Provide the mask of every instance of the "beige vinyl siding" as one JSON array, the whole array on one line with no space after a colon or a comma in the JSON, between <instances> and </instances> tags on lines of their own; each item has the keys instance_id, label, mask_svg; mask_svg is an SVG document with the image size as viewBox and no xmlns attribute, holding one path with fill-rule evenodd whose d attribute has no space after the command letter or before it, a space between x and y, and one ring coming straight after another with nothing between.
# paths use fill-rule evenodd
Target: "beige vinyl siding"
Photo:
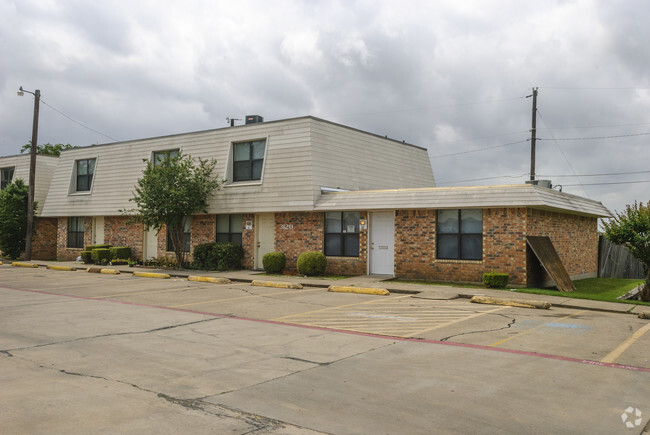
<instances>
[{"instance_id":1,"label":"beige vinyl siding","mask_svg":"<svg viewBox=\"0 0 650 435\"><path fill-rule=\"evenodd\" d=\"M179 148L182 153L206 159L215 158L217 162L215 172L219 178L227 178L231 143L266 138L267 142L262 183L233 183L215 193L209 203L208 213L228 213L304 209L309 202L309 210L313 207L310 170L305 167L309 160L309 128L308 117L298 119L274 123L265 123L112 144L86 147L63 152L52 182L44 214L48 216L100 216L121 215L120 210L132 209L134 205L130 200L135 186L145 166L143 160L150 159L153 151ZM91 193L70 193L74 164L77 159L97 158Z\"/></svg>"},{"instance_id":2,"label":"beige vinyl siding","mask_svg":"<svg viewBox=\"0 0 650 435\"><path fill-rule=\"evenodd\" d=\"M62 153L51 184L46 205L43 211L43 216L102 216L121 215L120 210L130 210L135 205L129 201L137 181L153 151L177 149L196 158L217 159L215 171L219 178L232 179L232 143L262 139L266 139L266 145L262 179L235 183L227 181L222 189L214 193L208 204L208 213L245 213L313 210L321 187L340 187L346 189L390 188L434 185L434 180L426 150L312 117L299 118L230 127L213 130L73 149ZM91 191L82 193L74 193L73 171L76 160L97 158Z\"/></svg>"},{"instance_id":3,"label":"beige vinyl siding","mask_svg":"<svg viewBox=\"0 0 650 435\"><path fill-rule=\"evenodd\" d=\"M52 178L57 166L57 156L37 155L36 162L35 181L34 200L38 203L36 214L41 215ZM14 167L14 173L12 181L17 179L21 179L28 185L29 178L30 156L27 154L4 157L0 157L0 168Z\"/></svg>"},{"instance_id":4,"label":"beige vinyl siding","mask_svg":"<svg viewBox=\"0 0 650 435\"><path fill-rule=\"evenodd\" d=\"M325 122L314 121L312 131L314 178L318 186L356 190L436 186L426 149L399 142L349 128Z\"/></svg>"}]
</instances>

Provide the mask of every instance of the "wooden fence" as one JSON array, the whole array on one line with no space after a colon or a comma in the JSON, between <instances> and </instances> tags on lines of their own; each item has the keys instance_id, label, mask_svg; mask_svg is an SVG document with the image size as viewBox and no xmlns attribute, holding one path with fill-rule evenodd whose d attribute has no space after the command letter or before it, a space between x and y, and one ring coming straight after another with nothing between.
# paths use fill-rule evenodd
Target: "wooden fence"
<instances>
[{"instance_id":1,"label":"wooden fence","mask_svg":"<svg viewBox=\"0 0 650 435\"><path fill-rule=\"evenodd\" d=\"M643 265L633 257L627 248L621 245L614 245L608 239L601 235L599 238L599 264L598 277L615 278L643 279L645 274Z\"/></svg>"}]
</instances>

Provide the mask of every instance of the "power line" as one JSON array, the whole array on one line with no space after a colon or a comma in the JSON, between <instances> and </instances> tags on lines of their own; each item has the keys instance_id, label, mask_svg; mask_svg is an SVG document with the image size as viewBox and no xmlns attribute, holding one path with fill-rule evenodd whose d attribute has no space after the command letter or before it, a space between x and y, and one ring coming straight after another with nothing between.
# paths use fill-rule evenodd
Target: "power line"
<instances>
[{"instance_id":1,"label":"power line","mask_svg":"<svg viewBox=\"0 0 650 435\"><path fill-rule=\"evenodd\" d=\"M519 178L524 177L529 174L526 173L519 175L507 175L492 177L479 178L463 180L450 181L446 182L438 182L435 184L451 184L468 182L481 181L496 179L509 178Z\"/></svg>"},{"instance_id":2,"label":"power line","mask_svg":"<svg viewBox=\"0 0 650 435\"><path fill-rule=\"evenodd\" d=\"M71 121L91 131L107 138L110 139L115 142L118 142L118 140L112 137L87 126L80 122L72 118L58 109L50 105L41 98L41 102L52 109L66 118Z\"/></svg>"},{"instance_id":3,"label":"power line","mask_svg":"<svg viewBox=\"0 0 650 435\"><path fill-rule=\"evenodd\" d=\"M447 157L465 154L489 150L504 147L527 142L528 140L529 139L523 140L499 145L488 147L471 150L463 151L455 153L440 155L431 156L430 159L437 158Z\"/></svg>"},{"instance_id":4,"label":"power line","mask_svg":"<svg viewBox=\"0 0 650 435\"><path fill-rule=\"evenodd\" d=\"M642 180L638 181L632 181L610 182L595 183L575 184L562 184L562 186L591 186L610 185L631 184L650 183L650 180Z\"/></svg>"},{"instance_id":5,"label":"power line","mask_svg":"<svg viewBox=\"0 0 650 435\"><path fill-rule=\"evenodd\" d=\"M545 89L549 89L572 90L650 90L650 88L646 88L624 87L555 87L551 86L549 87L545 86L540 88Z\"/></svg>"},{"instance_id":6,"label":"power line","mask_svg":"<svg viewBox=\"0 0 650 435\"><path fill-rule=\"evenodd\" d=\"M565 138L554 138L551 140L560 141L566 141L589 140L604 139L619 138L630 137L645 136L650 135L650 131L646 133L631 134L621 135L608 136L590 137ZM547 140L549 139L544 139L538 138L538 140Z\"/></svg>"},{"instance_id":7,"label":"power line","mask_svg":"<svg viewBox=\"0 0 650 435\"><path fill-rule=\"evenodd\" d=\"M555 177L559 178L564 177L586 177L607 176L630 175L650 173L650 171L632 171L630 172L607 173L590 174L572 175L544 175L544 177L552 178Z\"/></svg>"},{"instance_id":8,"label":"power line","mask_svg":"<svg viewBox=\"0 0 650 435\"><path fill-rule=\"evenodd\" d=\"M572 166L566 155L555 138L554 137L552 131L549 127L542 115L541 112L538 111L540 118L544 124L549 133L553 139L556 145L560 151L570 169L573 174L575 174L575 171ZM576 175L577 180L580 186L581 186L586 197L588 197L586 190L579 177Z\"/></svg>"}]
</instances>

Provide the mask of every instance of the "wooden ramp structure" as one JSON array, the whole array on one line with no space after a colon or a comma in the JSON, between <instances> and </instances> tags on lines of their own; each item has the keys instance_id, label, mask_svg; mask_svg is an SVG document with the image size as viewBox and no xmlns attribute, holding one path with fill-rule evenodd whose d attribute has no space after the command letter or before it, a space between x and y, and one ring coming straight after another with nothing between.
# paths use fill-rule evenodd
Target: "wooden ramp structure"
<instances>
[{"instance_id":1,"label":"wooden ramp structure","mask_svg":"<svg viewBox=\"0 0 650 435\"><path fill-rule=\"evenodd\" d=\"M527 236L526 239L528 244L544 268L556 285L559 290L563 292L569 292L576 289L551 240L549 236Z\"/></svg>"}]
</instances>

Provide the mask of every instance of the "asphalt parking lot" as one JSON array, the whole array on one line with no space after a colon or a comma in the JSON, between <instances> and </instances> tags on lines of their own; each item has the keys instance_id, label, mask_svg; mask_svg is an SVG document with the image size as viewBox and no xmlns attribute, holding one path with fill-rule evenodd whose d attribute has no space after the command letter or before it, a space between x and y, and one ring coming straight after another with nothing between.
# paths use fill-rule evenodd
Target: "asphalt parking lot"
<instances>
[{"instance_id":1,"label":"asphalt parking lot","mask_svg":"<svg viewBox=\"0 0 650 435\"><path fill-rule=\"evenodd\" d=\"M220 284L105 274L14 268L0 265L1 382L8 387L0 394L0 417L13 432L41 432L55 421L59 432L157 432L164 420L169 433L185 428L200 433L217 431L276 433L430 433L435 423L441 432L518 432L535 428L544 433L640 433L650 417L650 338L648 321L626 314L567 308L537 310L470 303L467 299L437 298L434 293L383 296L329 292L320 286L295 289L252 286L247 282ZM624 422L625 409L634 408Z\"/></svg>"}]
</instances>

